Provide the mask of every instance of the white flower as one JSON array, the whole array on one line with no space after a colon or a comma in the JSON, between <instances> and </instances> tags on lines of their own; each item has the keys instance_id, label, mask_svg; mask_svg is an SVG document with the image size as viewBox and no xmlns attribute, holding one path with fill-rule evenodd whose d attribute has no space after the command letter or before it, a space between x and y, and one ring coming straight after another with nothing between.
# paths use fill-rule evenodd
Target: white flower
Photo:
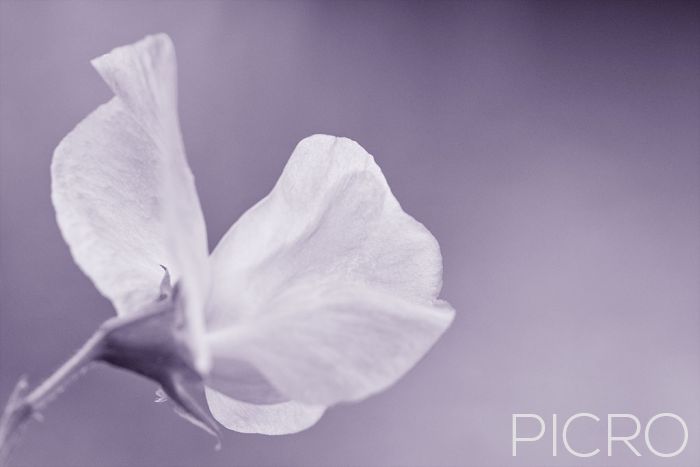
<instances>
[{"instance_id":1,"label":"white flower","mask_svg":"<svg viewBox=\"0 0 700 467\"><path fill-rule=\"evenodd\" d=\"M176 305L185 321L181 328L195 368L204 381L210 411L221 424L236 431L276 434L297 432L313 425L328 406L344 401L358 401L388 387L410 369L436 341L453 319L453 309L437 297L441 287L442 264L438 243L427 229L401 209L373 157L352 140L318 134L304 139L297 146L271 193L245 213L232 227L209 256L205 225L193 178L188 166L178 122L175 51L168 36L159 34L117 49L91 62L116 95L84 119L56 148L52 168L52 198L61 230L76 262L103 294L112 301L119 316L133 316L158 299L165 265L177 287Z\"/></svg>"}]
</instances>

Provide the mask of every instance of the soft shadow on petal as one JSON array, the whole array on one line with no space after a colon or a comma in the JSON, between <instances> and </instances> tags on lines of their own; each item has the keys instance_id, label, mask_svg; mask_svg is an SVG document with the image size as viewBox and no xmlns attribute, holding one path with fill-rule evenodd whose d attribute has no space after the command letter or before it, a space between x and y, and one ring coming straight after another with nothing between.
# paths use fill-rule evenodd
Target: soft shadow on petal
<instances>
[{"instance_id":1,"label":"soft shadow on petal","mask_svg":"<svg viewBox=\"0 0 700 467\"><path fill-rule=\"evenodd\" d=\"M290 399L280 393L260 372L257 368L250 363L239 359L231 358L224 352L212 356L212 368L206 379L207 386L239 401L257 404L269 404L285 402Z\"/></svg>"},{"instance_id":2,"label":"soft shadow on petal","mask_svg":"<svg viewBox=\"0 0 700 467\"><path fill-rule=\"evenodd\" d=\"M119 314L126 314L158 296L162 271L159 265L167 267L175 282L179 280L192 341L201 369L206 364L206 348L202 345L203 325L201 314L209 283L206 231L192 175L185 157L177 115L176 61L172 43L165 34L148 37L134 44L118 48L94 60L93 64L117 96L84 119L56 148L52 166L52 197L59 225L76 262L93 281L102 294L112 300Z\"/></svg>"},{"instance_id":3,"label":"soft shadow on petal","mask_svg":"<svg viewBox=\"0 0 700 467\"><path fill-rule=\"evenodd\" d=\"M206 396L209 407L215 419L228 429L243 433L254 433L270 435L279 435L296 433L312 427L321 417L326 409L322 406L308 405L292 401L266 405L251 404L230 398L210 388L206 388Z\"/></svg>"},{"instance_id":4,"label":"soft shadow on petal","mask_svg":"<svg viewBox=\"0 0 700 467\"><path fill-rule=\"evenodd\" d=\"M212 354L251 362L274 386L291 399L311 404L330 405L343 401L359 400L387 388L415 365L437 340L450 324L454 315L452 308L445 302L438 301L433 304L424 304L406 300L382 290L372 289L365 286L316 281L291 287L269 303L264 314L208 335Z\"/></svg>"},{"instance_id":5,"label":"soft shadow on petal","mask_svg":"<svg viewBox=\"0 0 700 467\"><path fill-rule=\"evenodd\" d=\"M298 144L272 192L240 218L221 240L212 255L212 268L214 279L207 320L211 330L267 312L266 302L297 282L332 279L340 283L350 282L368 285L419 303L432 303L440 291L442 266L438 243L425 227L402 210L371 155L352 140L323 135L316 135L305 139Z\"/></svg>"}]
</instances>

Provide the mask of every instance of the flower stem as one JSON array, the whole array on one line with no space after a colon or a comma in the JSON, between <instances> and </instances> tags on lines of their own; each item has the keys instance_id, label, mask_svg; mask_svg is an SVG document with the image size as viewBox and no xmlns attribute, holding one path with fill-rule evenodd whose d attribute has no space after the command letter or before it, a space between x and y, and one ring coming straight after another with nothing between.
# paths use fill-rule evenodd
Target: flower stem
<instances>
[{"instance_id":1,"label":"flower stem","mask_svg":"<svg viewBox=\"0 0 700 467\"><path fill-rule=\"evenodd\" d=\"M78 376L86 371L93 362L101 362L135 372L158 383L176 405L177 413L214 436L218 439L218 426L209 413L200 406L193 393L204 391L202 376L193 368L190 349L185 347L172 298L166 295L137 312L125 317L118 316L105 321L75 354L32 391L27 392L28 385L25 378L21 378L11 395L0 419L0 466L4 466L24 427L31 418L40 418L40 412Z\"/></svg>"},{"instance_id":2,"label":"flower stem","mask_svg":"<svg viewBox=\"0 0 700 467\"><path fill-rule=\"evenodd\" d=\"M68 384L88 369L89 365L101 355L106 334L101 326L85 343L78 351L45 380L33 390L27 393L28 384L25 377L21 378L14 389L0 418L0 466L5 465L12 449L16 444L24 426L32 418L39 418L39 412L59 394L65 389Z\"/></svg>"}]
</instances>

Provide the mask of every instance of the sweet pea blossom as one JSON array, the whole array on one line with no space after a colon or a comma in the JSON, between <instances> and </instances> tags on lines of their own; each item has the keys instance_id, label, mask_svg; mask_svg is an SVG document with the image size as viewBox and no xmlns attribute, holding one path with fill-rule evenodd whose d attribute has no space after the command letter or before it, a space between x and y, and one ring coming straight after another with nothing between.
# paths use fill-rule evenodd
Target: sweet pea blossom
<instances>
[{"instance_id":1,"label":"sweet pea blossom","mask_svg":"<svg viewBox=\"0 0 700 467\"><path fill-rule=\"evenodd\" d=\"M76 263L115 307L119 320L135 322L152 304L165 303L176 317L176 338L153 338L153 331L124 333L124 342L108 360L164 381L172 359L158 342L178 342L186 351L185 361L206 387L206 399L212 416L225 427L240 432L271 434L295 433L316 424L326 408L343 401L358 401L387 388L413 367L450 325L455 311L438 297L442 282L442 262L438 242L424 226L402 210L372 156L351 139L322 135L309 136L298 143L271 192L239 218L209 255L205 223L180 132L177 105L176 60L170 37L161 33L113 50L91 62L115 95L80 122L56 147L52 165L52 199L61 231ZM129 347L148 362L136 364Z\"/></svg>"}]
</instances>

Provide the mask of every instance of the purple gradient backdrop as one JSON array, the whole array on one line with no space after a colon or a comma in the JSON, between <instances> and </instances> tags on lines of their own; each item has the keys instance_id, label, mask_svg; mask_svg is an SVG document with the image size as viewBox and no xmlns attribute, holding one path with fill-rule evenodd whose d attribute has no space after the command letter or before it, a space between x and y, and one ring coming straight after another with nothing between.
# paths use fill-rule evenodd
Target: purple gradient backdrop
<instances>
[{"instance_id":1,"label":"purple gradient backdrop","mask_svg":"<svg viewBox=\"0 0 700 467\"><path fill-rule=\"evenodd\" d=\"M152 32L168 32L176 44L180 69L180 110L186 145L208 224L210 245L214 245L235 219L272 187L296 142L309 134L322 132L352 137L374 154L405 209L428 226L441 243L445 262L444 296L459 311L455 324L427 357L393 389L360 404L332 408L315 428L295 436L271 437L226 433L223 450L215 453L211 439L153 401L154 384L114 369L100 368L84 377L47 410L45 423L33 423L14 459L14 465L154 466L197 465L700 465L700 39L697 3L491 2L440 3L162 2L0 2L0 398L4 401L18 377L27 371L36 382L70 354L113 310L73 263L57 229L50 200L49 163L55 145L77 122L111 95L87 60ZM645 421L656 412L676 412L687 421L691 438L682 456L669 460L655 458L640 444L644 458L626 454L577 459L564 452L552 459L548 442L523 447L517 458L511 458L510 417L513 412L559 413L560 419L584 411L596 413L633 412ZM580 423L572 434L572 443L581 450L605 447L605 424ZM660 422L652 439L659 450L674 450L679 431Z\"/></svg>"}]
</instances>

